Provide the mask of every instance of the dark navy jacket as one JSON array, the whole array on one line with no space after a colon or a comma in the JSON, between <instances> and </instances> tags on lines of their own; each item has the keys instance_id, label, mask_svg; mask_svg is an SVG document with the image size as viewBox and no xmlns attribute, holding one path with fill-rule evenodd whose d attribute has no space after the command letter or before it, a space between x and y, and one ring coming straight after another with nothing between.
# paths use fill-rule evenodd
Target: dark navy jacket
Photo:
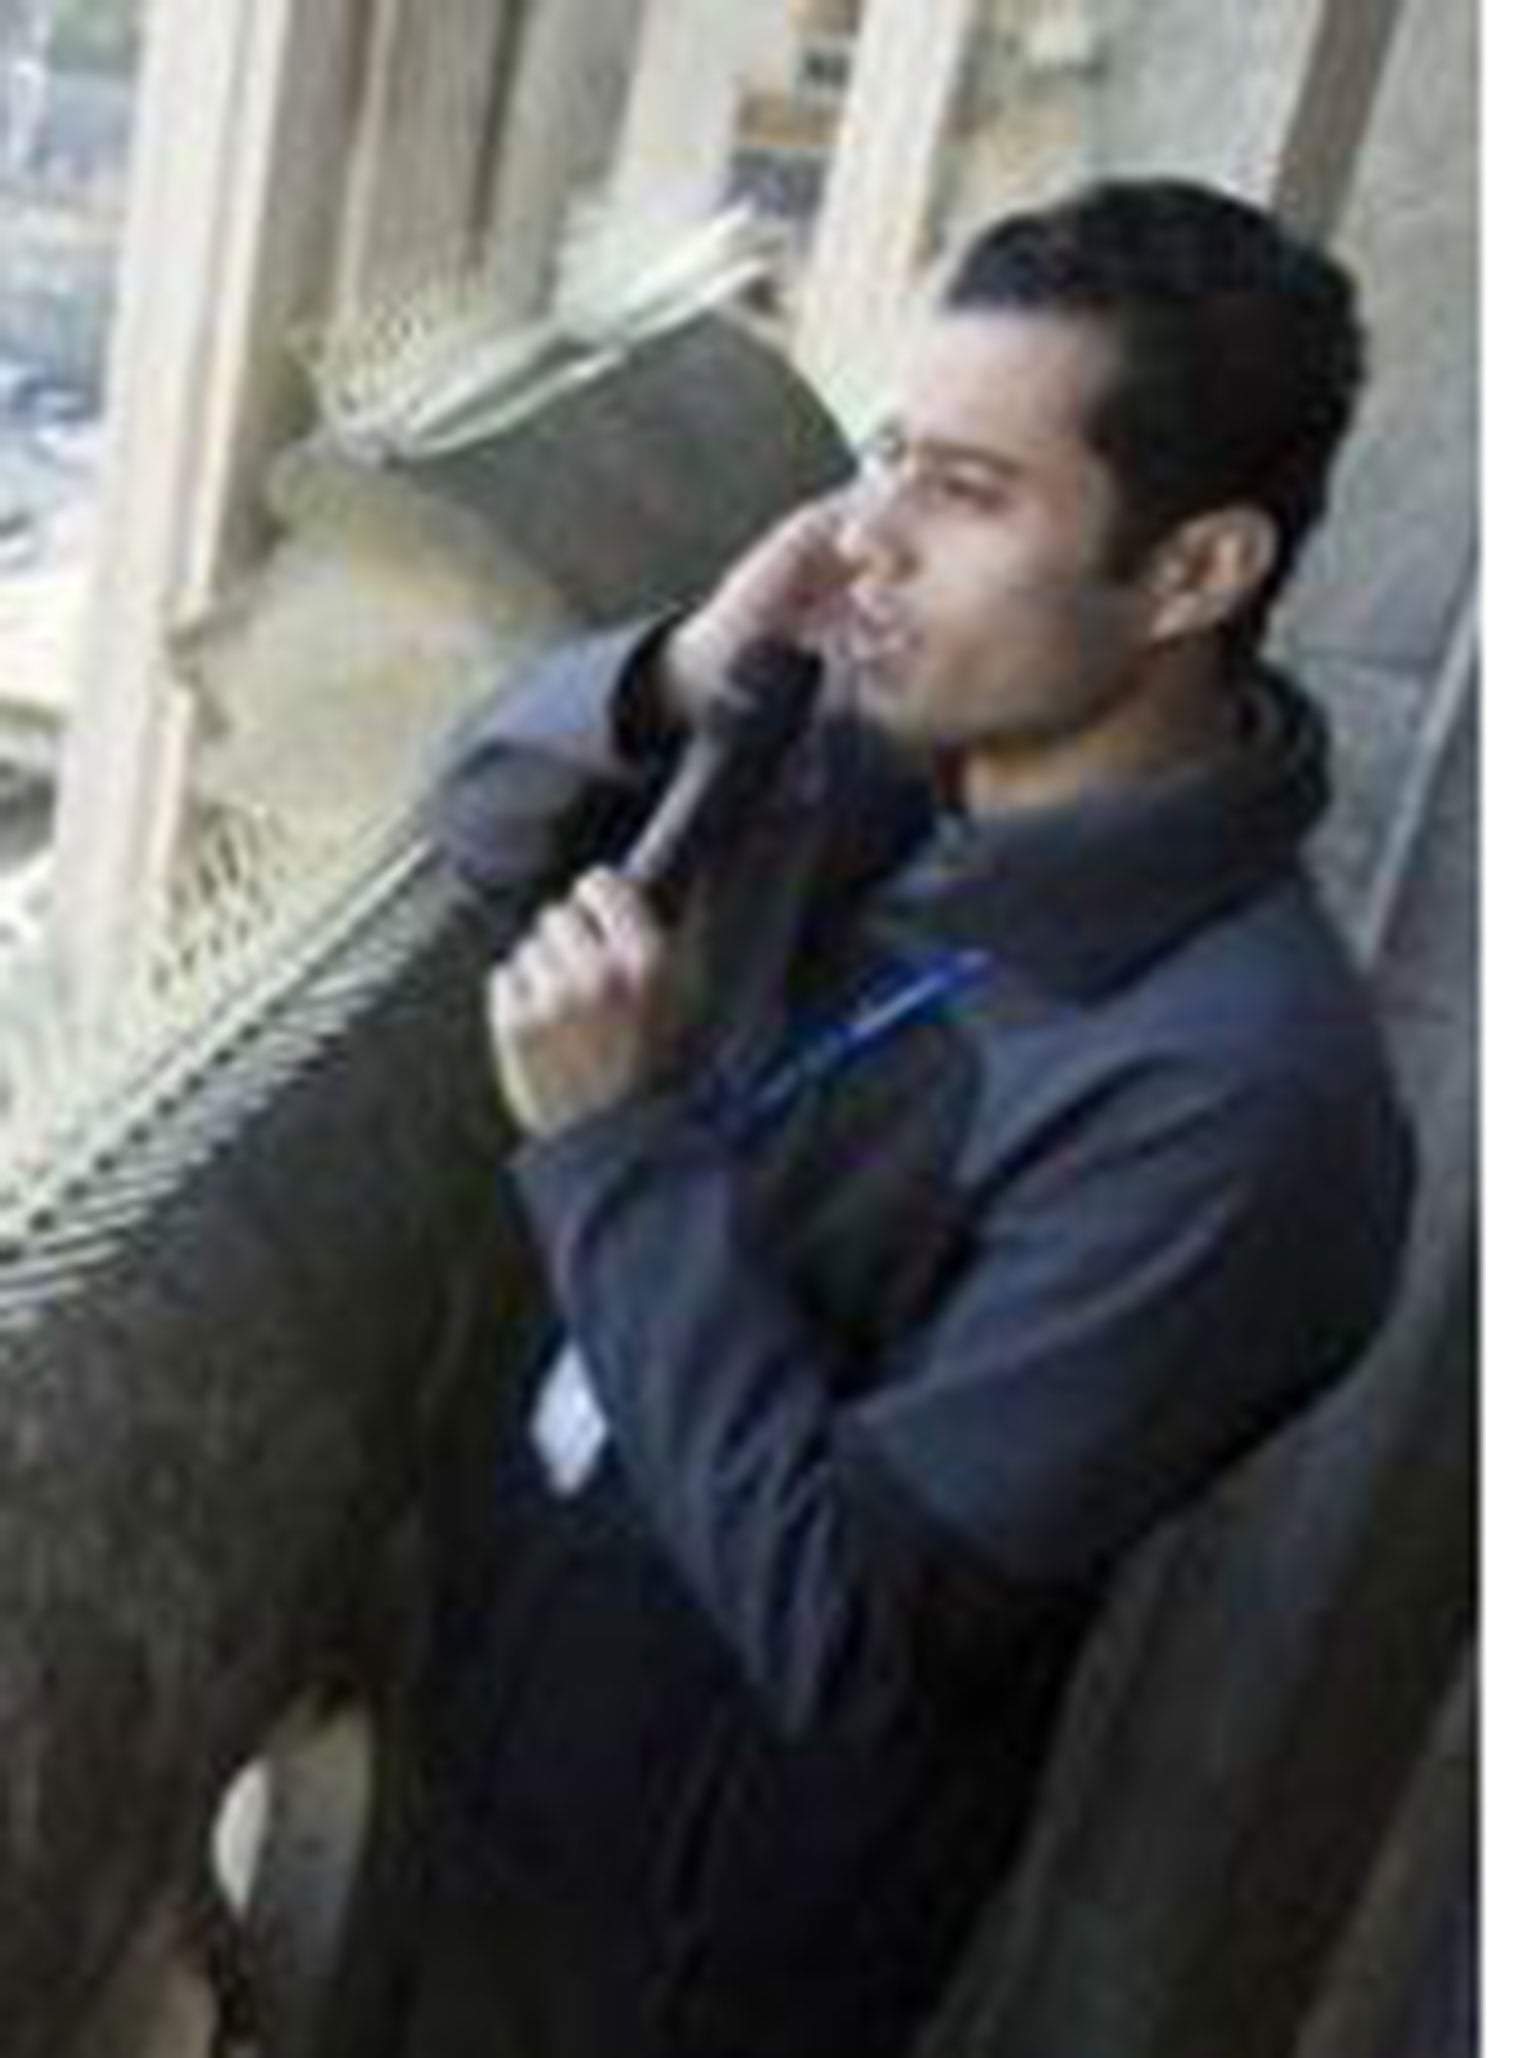
<instances>
[{"instance_id":1,"label":"dark navy jacket","mask_svg":"<svg viewBox=\"0 0 1536 2058\"><path fill-rule=\"evenodd\" d=\"M549 1495L515 1419L498 1452L497 1493L501 1530L455 1595L475 1642L448 1698L451 1761L482 1858L514 1852L608 1928L680 2051L859 2055L899 2048L1016 1838L1052 1711L1093 1600L1125 1547L1351 1364L1382 1315L1405 1231L1412 1152L1364 993L1297 860L1327 793L1321 721L1304 697L1269 675L1253 686L1243 747L1224 762L1046 811L978 824L949 815L880 739L843 718L821 722L743 830L696 918L703 1026L674 1082L518 1152L514 1173L560 1320L581 1351L613 1436L595 1480L569 1499ZM632 832L667 767L620 751L619 691L637 646L630 632L570 646L497 700L465 740L438 796L435 835L492 918ZM786 1044L852 1012L890 968L975 950L980 974L801 1090L746 1137L727 1133L701 1081L761 1077Z\"/></svg>"}]
</instances>

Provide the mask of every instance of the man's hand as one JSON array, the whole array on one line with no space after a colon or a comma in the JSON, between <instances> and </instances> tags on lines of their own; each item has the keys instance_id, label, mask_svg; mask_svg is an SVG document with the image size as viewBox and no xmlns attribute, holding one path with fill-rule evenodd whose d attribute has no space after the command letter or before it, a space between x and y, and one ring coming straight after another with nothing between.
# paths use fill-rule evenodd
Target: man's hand
<instances>
[{"instance_id":1,"label":"man's hand","mask_svg":"<svg viewBox=\"0 0 1536 2058\"><path fill-rule=\"evenodd\" d=\"M661 690L674 715L691 724L720 687L746 646L765 638L814 647L834 607L850 581L853 571L838 546L847 517L847 493L841 491L801 506L750 547L728 572L708 599L673 630L660 653Z\"/></svg>"},{"instance_id":2,"label":"man's hand","mask_svg":"<svg viewBox=\"0 0 1536 2058\"><path fill-rule=\"evenodd\" d=\"M548 906L526 938L489 978L487 997L491 1040L498 1078L509 1109L526 1133L545 1137L616 1104L657 1077L669 1052L677 1008L666 937L641 895L615 871L595 870L583 875L567 898Z\"/></svg>"}]
</instances>

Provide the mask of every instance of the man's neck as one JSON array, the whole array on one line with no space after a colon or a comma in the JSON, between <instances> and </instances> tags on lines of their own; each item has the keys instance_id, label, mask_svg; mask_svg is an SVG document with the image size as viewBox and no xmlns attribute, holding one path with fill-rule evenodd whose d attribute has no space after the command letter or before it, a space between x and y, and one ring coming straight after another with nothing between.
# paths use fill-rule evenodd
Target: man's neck
<instances>
[{"instance_id":1,"label":"man's neck","mask_svg":"<svg viewBox=\"0 0 1536 2058\"><path fill-rule=\"evenodd\" d=\"M1239 693L1221 674L1214 650L1201 646L1166 653L1155 676L1149 677L1107 718L1082 731L1046 743L1032 739L1015 747L986 748L969 754L956 769L955 787L965 812L979 819L1061 806L1088 795L1157 779L1225 754L1236 744Z\"/></svg>"}]
</instances>

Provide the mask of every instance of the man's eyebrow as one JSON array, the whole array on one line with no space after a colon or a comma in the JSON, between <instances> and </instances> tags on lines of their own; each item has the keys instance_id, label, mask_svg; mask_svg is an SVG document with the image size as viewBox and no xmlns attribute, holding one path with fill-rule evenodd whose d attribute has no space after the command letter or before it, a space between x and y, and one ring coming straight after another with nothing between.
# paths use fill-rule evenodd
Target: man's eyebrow
<instances>
[{"instance_id":1,"label":"man's eyebrow","mask_svg":"<svg viewBox=\"0 0 1536 2058\"><path fill-rule=\"evenodd\" d=\"M953 439L916 437L912 439L912 447L926 457L936 458L943 462L982 468L1004 477L1016 477L1023 469L1021 462L1010 454L991 447L974 445Z\"/></svg>"},{"instance_id":2,"label":"man's eyebrow","mask_svg":"<svg viewBox=\"0 0 1536 2058\"><path fill-rule=\"evenodd\" d=\"M1001 479L1015 479L1026 469L1020 460L991 446L970 444L960 439L909 432L898 419L892 418L877 424L863 447L874 451L893 446L926 460L986 470Z\"/></svg>"}]
</instances>

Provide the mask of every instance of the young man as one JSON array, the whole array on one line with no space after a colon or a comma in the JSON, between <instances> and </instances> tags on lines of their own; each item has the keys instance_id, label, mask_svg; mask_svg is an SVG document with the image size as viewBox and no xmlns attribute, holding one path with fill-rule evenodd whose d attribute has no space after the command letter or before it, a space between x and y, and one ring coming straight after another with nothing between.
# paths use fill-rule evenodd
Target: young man
<instances>
[{"instance_id":1,"label":"young man","mask_svg":"<svg viewBox=\"0 0 1536 2058\"><path fill-rule=\"evenodd\" d=\"M494 1503L497 1532L472 1553L444 1533L437 1825L409 2050L423 2058L582 2052L593 2058L883 2058L906 2049L1016 1843L1063 1682L1097 1598L1128 1545L1351 1364L1382 1315L1404 1231L1411 1151L1364 996L1299 866L1300 843L1326 801L1323 725L1307 699L1255 657L1267 610L1314 518L1360 382L1361 344L1347 279L1251 207L1191 184L1117 183L994 227L963 256L856 483L776 529L692 615L566 648L491 706L440 793L436 833L489 908L525 909L535 877L562 882L490 974L490 1033L499 1081L522 1138L512 1172L550 1293L526 1377L516 1378L483 1475L453 1482L457 1513ZM824 711L672 923L613 867L698 717L746 650L768 639L825 657Z\"/></svg>"}]
</instances>

